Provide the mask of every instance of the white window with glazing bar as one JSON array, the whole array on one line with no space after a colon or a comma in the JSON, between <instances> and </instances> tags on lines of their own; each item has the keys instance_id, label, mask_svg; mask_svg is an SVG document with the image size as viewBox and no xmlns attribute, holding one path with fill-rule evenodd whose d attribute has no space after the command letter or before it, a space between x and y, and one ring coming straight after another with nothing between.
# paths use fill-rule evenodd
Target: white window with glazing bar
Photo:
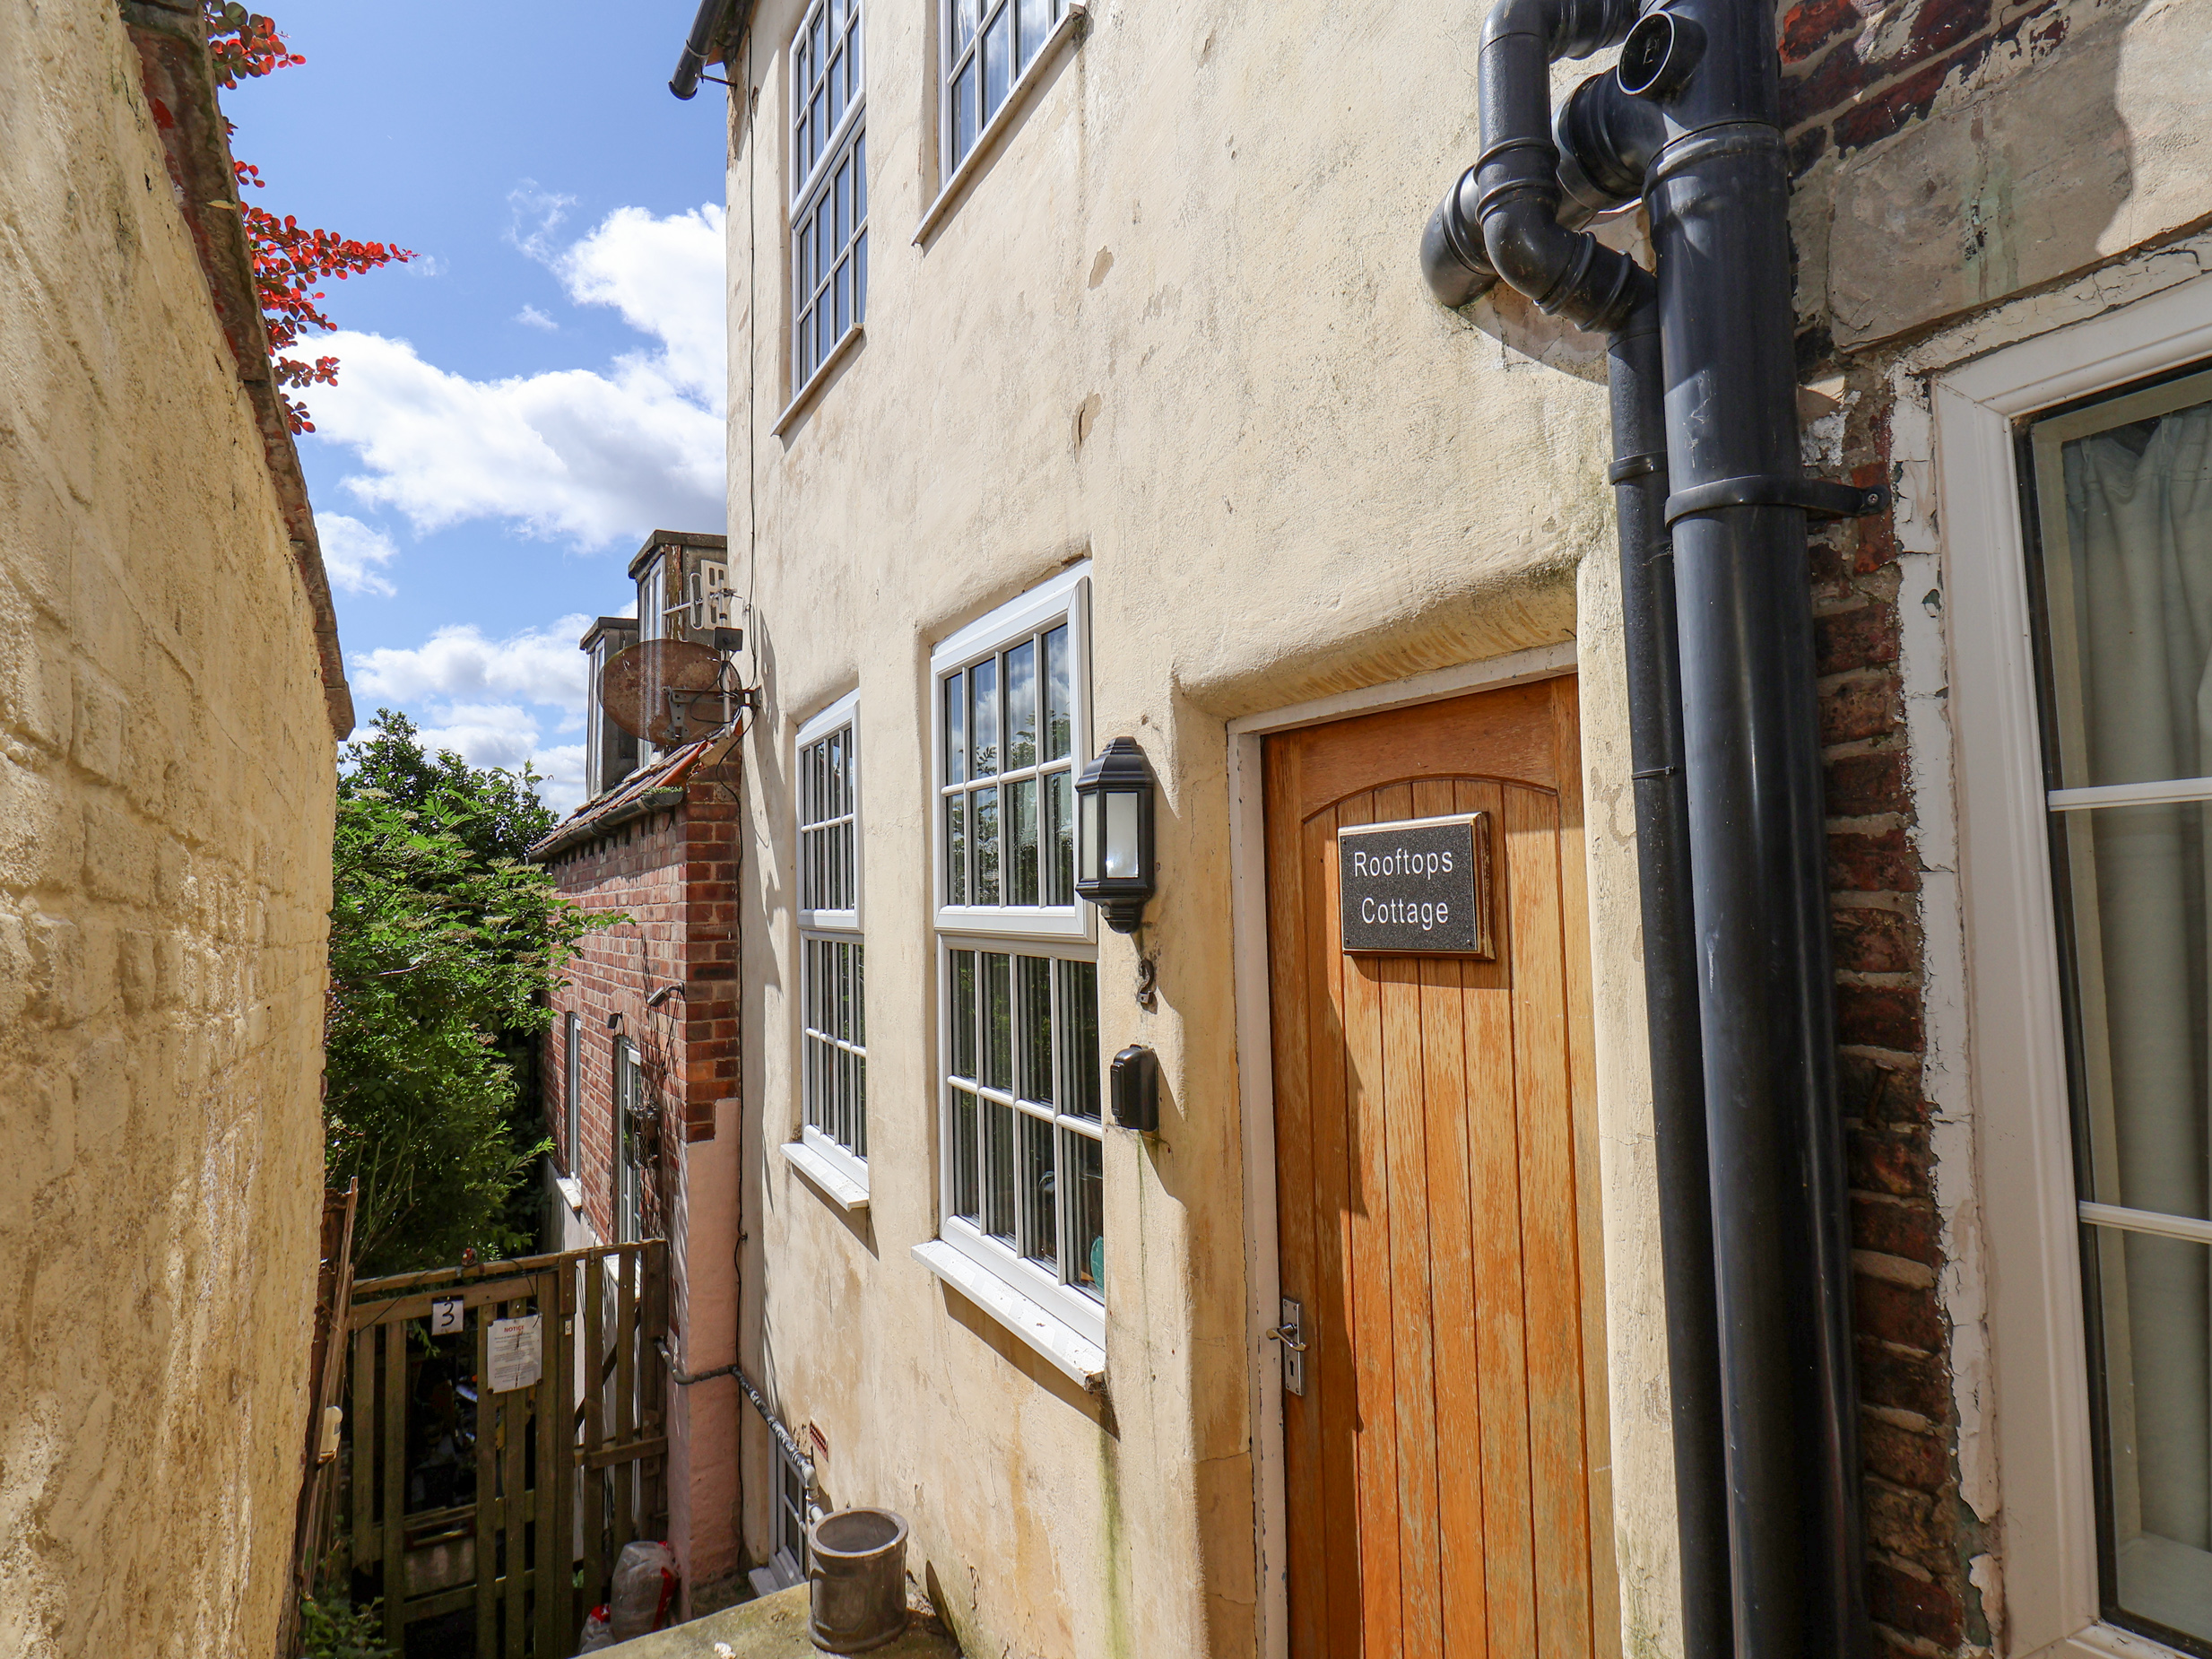
<instances>
[{"instance_id":1,"label":"white window with glazing bar","mask_svg":"<svg viewBox=\"0 0 2212 1659\"><path fill-rule=\"evenodd\" d=\"M949 180L985 135L1025 77L1041 63L1045 43L1070 13L1070 0L941 0L945 8L943 23L944 65L941 92L943 176Z\"/></svg>"},{"instance_id":2,"label":"white window with glazing bar","mask_svg":"<svg viewBox=\"0 0 2212 1659\"><path fill-rule=\"evenodd\" d=\"M814 0L794 37L790 49L792 100L791 184L793 360L792 390L794 397L812 381L839 343L864 320L868 264L865 105L862 0Z\"/></svg>"},{"instance_id":3,"label":"white window with glazing bar","mask_svg":"<svg viewBox=\"0 0 2212 1659\"><path fill-rule=\"evenodd\" d=\"M846 1181L864 1189L867 1184L867 1067L857 700L854 691L820 711L801 727L796 743L797 837L801 971L800 1061L803 1119L801 1142Z\"/></svg>"},{"instance_id":4,"label":"white window with glazing bar","mask_svg":"<svg viewBox=\"0 0 2212 1659\"><path fill-rule=\"evenodd\" d=\"M1095 921L1074 894L1074 777L1089 757L1088 566L1071 570L943 642L933 655L933 853L939 974L941 1243L1095 1348L1105 1341L1104 1158Z\"/></svg>"}]
</instances>

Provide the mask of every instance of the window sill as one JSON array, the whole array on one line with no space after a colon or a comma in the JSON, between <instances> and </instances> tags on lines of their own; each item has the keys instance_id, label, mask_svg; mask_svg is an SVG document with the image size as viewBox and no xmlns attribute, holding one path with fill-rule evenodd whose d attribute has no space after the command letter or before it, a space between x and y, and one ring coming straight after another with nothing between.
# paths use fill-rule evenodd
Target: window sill
<instances>
[{"instance_id":1,"label":"window sill","mask_svg":"<svg viewBox=\"0 0 2212 1659\"><path fill-rule=\"evenodd\" d=\"M837 1170L826 1159L801 1142L785 1142L779 1148L785 1160L813 1185L828 1200L847 1213L867 1211L871 1200L868 1188Z\"/></svg>"},{"instance_id":2,"label":"window sill","mask_svg":"<svg viewBox=\"0 0 2212 1659\"><path fill-rule=\"evenodd\" d=\"M923 246L961 199L970 183L1002 145L1004 139L1043 84L1048 65L1080 30L1087 17L1087 0L1069 0L1069 6L998 109L924 214L911 241L916 246Z\"/></svg>"},{"instance_id":3,"label":"window sill","mask_svg":"<svg viewBox=\"0 0 2212 1659\"><path fill-rule=\"evenodd\" d=\"M561 1197L572 1212L581 1214L584 1207L584 1194L580 1180L565 1177L557 1177L554 1183Z\"/></svg>"},{"instance_id":4,"label":"window sill","mask_svg":"<svg viewBox=\"0 0 2212 1659\"><path fill-rule=\"evenodd\" d=\"M830 351L806 382L796 391L771 429L772 436L781 438L800 421L838 369L857 348L863 335L864 325L856 322Z\"/></svg>"},{"instance_id":5,"label":"window sill","mask_svg":"<svg viewBox=\"0 0 2212 1659\"><path fill-rule=\"evenodd\" d=\"M1038 1304L1023 1295L941 1239L913 1246L912 1257L997 1321L1089 1393L1103 1394L1106 1378L1106 1351Z\"/></svg>"}]
</instances>

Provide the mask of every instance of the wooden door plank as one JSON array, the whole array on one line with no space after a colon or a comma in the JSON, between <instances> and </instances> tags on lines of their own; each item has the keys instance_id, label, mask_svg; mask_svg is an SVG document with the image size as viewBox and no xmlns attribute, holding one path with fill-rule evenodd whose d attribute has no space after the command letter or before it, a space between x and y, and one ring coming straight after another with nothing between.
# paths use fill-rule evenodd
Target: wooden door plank
<instances>
[{"instance_id":1,"label":"wooden door plank","mask_svg":"<svg viewBox=\"0 0 2212 1659\"><path fill-rule=\"evenodd\" d=\"M568 1467L556 1433L556 1424L565 1420L563 1375L560 1367L560 1273L555 1269L539 1273L533 1300L541 1319L542 1370L533 1397L534 1479L531 1485L529 1510L533 1584L531 1620L533 1652L541 1659L565 1659L573 1650L563 1643L568 1573L563 1568L558 1546L558 1493Z\"/></svg>"},{"instance_id":2,"label":"wooden door plank","mask_svg":"<svg viewBox=\"0 0 2212 1659\"><path fill-rule=\"evenodd\" d=\"M606 1487L609 1477L595 1468L591 1460L602 1446L603 1417L606 1267L602 1255L586 1255L581 1264L585 1307L583 1339L586 1357L582 1424L584 1460L577 1475L577 1501L582 1513L586 1618L592 1607L602 1604L608 1593L606 1537Z\"/></svg>"},{"instance_id":3,"label":"wooden door plank","mask_svg":"<svg viewBox=\"0 0 2212 1659\"><path fill-rule=\"evenodd\" d=\"M1427 1111L1428 1081L1423 1051L1418 957L1370 958L1378 1005L1381 1068L1375 1082L1385 1142L1394 1454L1398 1473L1396 1500L1400 1571L1398 1652L1412 1659L1442 1659L1442 1608L1433 1351L1433 1312L1429 1281ZM1373 792L1375 817L1382 822L1412 818L1451 791L1448 784L1392 785Z\"/></svg>"},{"instance_id":4,"label":"wooden door plank","mask_svg":"<svg viewBox=\"0 0 2212 1659\"><path fill-rule=\"evenodd\" d=\"M637 1349L639 1381L639 1437L648 1438L665 1437L667 1385L658 1339L665 1337L670 1293L667 1241L655 1238L645 1245L640 1332ZM667 1533L668 1476L666 1457L657 1456L640 1465L640 1482L650 1482L650 1498L641 1496L640 1528L643 1535L658 1539Z\"/></svg>"},{"instance_id":5,"label":"wooden door plank","mask_svg":"<svg viewBox=\"0 0 2212 1659\"><path fill-rule=\"evenodd\" d=\"M1308 1329L1321 1306L1316 1226L1308 991L1306 869L1300 856L1301 827L1295 809L1297 747L1271 739L1262 751L1267 848L1272 1071L1275 1104L1279 1271L1280 1291L1309 1311ZM1287 1507L1286 1571L1291 1659L1325 1659L1328 1594L1324 1505L1295 1501ZM1319 1354L1308 1344L1306 1397L1283 1394L1286 1491L1322 1490ZM1256 1362L1281 1369L1283 1357L1268 1343Z\"/></svg>"},{"instance_id":6,"label":"wooden door plank","mask_svg":"<svg viewBox=\"0 0 2212 1659\"><path fill-rule=\"evenodd\" d=\"M1461 962L1431 959L1420 964L1424 1047L1431 1081L1427 1128L1432 1299L1436 1313L1434 1351L1442 1611L1444 1651L1454 1659L1481 1659L1488 1652L1488 1613L1483 1576L1485 1553L1480 1454L1481 1416L1467 1125L1466 976Z\"/></svg>"},{"instance_id":7,"label":"wooden door plank","mask_svg":"<svg viewBox=\"0 0 2212 1659\"><path fill-rule=\"evenodd\" d=\"M528 1568L526 1522L530 1508L525 1488L530 1389L507 1391L498 1395L501 1434L501 1497L499 1513L502 1539L501 1559L501 1659L526 1659L525 1582ZM520 1309L520 1300L506 1305L505 1314L513 1317Z\"/></svg>"},{"instance_id":8,"label":"wooden door plank","mask_svg":"<svg viewBox=\"0 0 2212 1659\"><path fill-rule=\"evenodd\" d=\"M1468 1146L1468 1090L1464 1003L1469 993L1464 963L1456 959L1429 959L1419 961L1420 1012L1426 1086L1425 1112L1433 1349L1443 1650L1453 1659L1482 1659L1488 1652L1479 1448L1480 1412ZM1416 786L1416 813L1424 816L1478 810L1463 783Z\"/></svg>"},{"instance_id":9,"label":"wooden door plank","mask_svg":"<svg viewBox=\"0 0 2212 1659\"><path fill-rule=\"evenodd\" d=\"M1384 783L1470 774L1519 779L1547 788L1556 786L1557 750L1549 682L1538 682L1439 704L1423 705L1383 712L1296 734L1306 743L1301 815Z\"/></svg>"},{"instance_id":10,"label":"wooden door plank","mask_svg":"<svg viewBox=\"0 0 2212 1659\"><path fill-rule=\"evenodd\" d=\"M497 1655L497 1549L499 1465L498 1459L498 1397L490 1392L490 1323L499 1305L488 1303L469 1311L474 1324L476 1408L475 1469L476 1476L474 1547L475 1581L475 1655Z\"/></svg>"},{"instance_id":11,"label":"wooden door plank","mask_svg":"<svg viewBox=\"0 0 2212 1659\"><path fill-rule=\"evenodd\" d=\"M1580 1321L1581 1285L1559 878L1557 811L1554 796L1509 786L1504 810L1505 838L1515 874L1511 900L1514 934L1514 1041L1522 1174L1522 1247L1528 1303L1544 1313L1528 1324L1527 1359L1539 1652L1546 1659L1585 1659L1591 1652L1587 1457L1583 1432Z\"/></svg>"},{"instance_id":12,"label":"wooden door plank","mask_svg":"<svg viewBox=\"0 0 2212 1659\"><path fill-rule=\"evenodd\" d=\"M383 1517L381 1526L386 1640L396 1647L403 1640L405 1613L404 1541L406 1377L406 1325L395 1323L383 1326L383 1358L380 1377Z\"/></svg>"},{"instance_id":13,"label":"wooden door plank","mask_svg":"<svg viewBox=\"0 0 2212 1659\"><path fill-rule=\"evenodd\" d=\"M1320 1420L1321 1455L1318 1492L1326 1582L1326 1637L1321 1654L1358 1655L1363 1625L1361 1604L1362 1544L1358 1443L1358 1374L1354 1360L1357 1307L1353 1273L1354 1171L1343 1045L1343 960L1328 922L1338 902L1335 840L1339 814L1332 811L1305 822L1301 838L1301 865L1307 891L1319 895L1306 929L1308 1028L1312 1041L1308 1085L1314 1140L1314 1288L1307 1399Z\"/></svg>"},{"instance_id":14,"label":"wooden door plank","mask_svg":"<svg viewBox=\"0 0 2212 1659\"><path fill-rule=\"evenodd\" d=\"M1560 870L1566 988L1566 1029L1569 1049L1581 1279L1583 1385L1591 1565L1593 1646L1602 1659L1619 1659L1623 1638L1614 1517L1608 1331L1605 1299L1603 1212L1592 1004L1592 951L1579 716L1579 682L1572 675L1550 681L1557 752Z\"/></svg>"},{"instance_id":15,"label":"wooden door plank","mask_svg":"<svg viewBox=\"0 0 2212 1659\"><path fill-rule=\"evenodd\" d=\"M347 1424L352 1522L349 1554L351 1566L366 1569L372 1558L377 1469L376 1407L377 1394L376 1334L373 1329L360 1329L353 1333Z\"/></svg>"},{"instance_id":16,"label":"wooden door plank","mask_svg":"<svg viewBox=\"0 0 2212 1659\"><path fill-rule=\"evenodd\" d=\"M614 1398L612 1404L613 1432L618 1442L628 1443L637 1437L636 1394L639 1277L644 1259L640 1246L625 1246L617 1255ZM636 1501L639 1468L634 1459L613 1469L615 1524L610 1551L618 1563L621 1548L635 1540L638 1517Z\"/></svg>"},{"instance_id":17,"label":"wooden door plank","mask_svg":"<svg viewBox=\"0 0 2212 1659\"><path fill-rule=\"evenodd\" d=\"M1341 1010L1344 1035L1344 1068L1352 1184L1349 1272L1358 1393L1356 1430L1364 1655L1375 1659L1394 1652L1400 1621L1399 1468L1397 1456L1391 1269L1391 1219L1380 987L1375 958L1342 958ZM1375 821L1377 816L1373 795L1345 801L1338 812L1340 825Z\"/></svg>"},{"instance_id":18,"label":"wooden door plank","mask_svg":"<svg viewBox=\"0 0 2212 1659\"><path fill-rule=\"evenodd\" d=\"M555 1314L558 1334L553 1444L555 1448L550 1469L553 1493L551 1540L555 1573L553 1590L555 1637L546 1659L573 1655L581 1640L570 1584L576 1568L577 1487L583 1477L576 1466L574 1449L577 1443L574 1412L578 1343L577 1266L571 1261L556 1269ZM549 1478L542 1469L541 1481Z\"/></svg>"},{"instance_id":19,"label":"wooden door plank","mask_svg":"<svg viewBox=\"0 0 2212 1659\"><path fill-rule=\"evenodd\" d=\"M1484 1588L1490 1653L1519 1659L1534 1652L1536 1636L1524 1354L1526 1317L1522 1274L1519 1158L1514 1087L1511 985L1518 951L1509 898L1518 876L1503 835L1493 853L1503 985L1470 989L1465 1000L1470 1179L1484 1550ZM1470 810L1489 810L1497 824L1504 795L1495 784L1469 785Z\"/></svg>"}]
</instances>

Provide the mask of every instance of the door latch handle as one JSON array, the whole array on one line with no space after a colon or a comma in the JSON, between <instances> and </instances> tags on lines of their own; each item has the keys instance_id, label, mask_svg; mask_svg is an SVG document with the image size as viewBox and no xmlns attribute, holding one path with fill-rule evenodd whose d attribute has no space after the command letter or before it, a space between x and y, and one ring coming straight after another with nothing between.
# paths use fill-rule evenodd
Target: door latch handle
<instances>
[{"instance_id":1,"label":"door latch handle","mask_svg":"<svg viewBox=\"0 0 2212 1659\"><path fill-rule=\"evenodd\" d=\"M1282 1385L1288 1394L1302 1396L1304 1393L1304 1357L1311 1344L1300 1302L1293 1299L1282 1298L1279 1304L1279 1325L1265 1333L1267 1339L1279 1344L1281 1350Z\"/></svg>"}]
</instances>

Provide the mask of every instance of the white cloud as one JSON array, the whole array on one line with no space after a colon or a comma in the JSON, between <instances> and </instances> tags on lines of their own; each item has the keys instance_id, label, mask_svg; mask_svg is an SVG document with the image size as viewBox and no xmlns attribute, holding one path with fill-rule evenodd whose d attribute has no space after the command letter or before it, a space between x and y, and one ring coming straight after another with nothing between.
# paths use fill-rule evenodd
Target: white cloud
<instances>
[{"instance_id":1,"label":"white cloud","mask_svg":"<svg viewBox=\"0 0 2212 1659\"><path fill-rule=\"evenodd\" d=\"M379 647L355 658L351 677L355 689L368 697L412 703L434 697L454 706L507 698L560 708L571 725L580 718L585 707L587 660L576 643L593 619L573 613L538 630L525 630L500 641L487 640L475 624L442 627L421 648Z\"/></svg>"},{"instance_id":2,"label":"white cloud","mask_svg":"<svg viewBox=\"0 0 2212 1659\"><path fill-rule=\"evenodd\" d=\"M540 776L535 793L547 807L563 818L583 803L584 747L581 743L549 746L542 743L541 725L528 711L515 704L460 704L433 711L432 723L418 726L418 740L429 752L454 750L477 769L496 768L519 773L526 764Z\"/></svg>"},{"instance_id":3,"label":"white cloud","mask_svg":"<svg viewBox=\"0 0 2212 1659\"><path fill-rule=\"evenodd\" d=\"M622 355L603 369L572 369L488 381L473 380L425 361L407 341L343 331L320 344L343 364L336 387L317 389L314 406L320 437L355 450L366 470L344 481L358 499L403 512L419 534L472 519L501 519L529 534L597 548L636 538L657 525L711 530L724 523L724 211L711 205L660 218L637 208L619 208L568 249L555 252L551 239L571 201L529 187L515 192L514 245L554 270L574 303L612 306L660 349Z\"/></svg>"},{"instance_id":4,"label":"white cloud","mask_svg":"<svg viewBox=\"0 0 2212 1659\"><path fill-rule=\"evenodd\" d=\"M342 331L322 345L343 364L337 387L317 389L315 413L320 434L355 449L368 470L345 480L346 488L365 503L398 509L421 534L471 519L503 519L542 539L566 538L591 549L639 537L656 525L713 529L724 524L724 437L722 419L638 360L626 360L612 377L583 369L476 382L425 362L408 342Z\"/></svg>"},{"instance_id":5,"label":"white cloud","mask_svg":"<svg viewBox=\"0 0 2212 1659\"><path fill-rule=\"evenodd\" d=\"M325 569L332 584L343 592L393 596L397 589L377 570L396 557L398 550L385 533L350 516L319 512L315 518Z\"/></svg>"},{"instance_id":6,"label":"white cloud","mask_svg":"<svg viewBox=\"0 0 2212 1659\"><path fill-rule=\"evenodd\" d=\"M518 770L527 762L543 777L538 793L548 806L564 816L582 801L584 753L582 743L549 743L546 736L575 734L581 730L587 663L575 644L592 619L573 614L500 640L490 640L473 625L441 628L420 648L383 647L364 653L351 664L353 687L362 701L402 708L417 721L420 740L428 750L453 749L475 767Z\"/></svg>"},{"instance_id":7,"label":"white cloud","mask_svg":"<svg viewBox=\"0 0 2212 1659\"><path fill-rule=\"evenodd\" d=\"M447 274L449 266L435 254L418 254L400 267L405 274L419 278L434 278Z\"/></svg>"},{"instance_id":8,"label":"white cloud","mask_svg":"<svg viewBox=\"0 0 2212 1659\"><path fill-rule=\"evenodd\" d=\"M725 214L722 207L707 206L660 219L638 207L620 207L551 265L575 303L612 305L636 330L660 339L664 349L655 367L672 381L717 410L724 403L726 373L724 275Z\"/></svg>"},{"instance_id":9,"label":"white cloud","mask_svg":"<svg viewBox=\"0 0 2212 1659\"><path fill-rule=\"evenodd\" d=\"M552 258L551 236L567 219L567 209L576 204L577 197L542 190L534 179L524 178L507 195L510 220L506 239L531 257L543 263Z\"/></svg>"},{"instance_id":10,"label":"white cloud","mask_svg":"<svg viewBox=\"0 0 2212 1659\"><path fill-rule=\"evenodd\" d=\"M558 332L560 326L552 317L534 305L526 303L516 315L514 320L529 326L549 332Z\"/></svg>"}]
</instances>

